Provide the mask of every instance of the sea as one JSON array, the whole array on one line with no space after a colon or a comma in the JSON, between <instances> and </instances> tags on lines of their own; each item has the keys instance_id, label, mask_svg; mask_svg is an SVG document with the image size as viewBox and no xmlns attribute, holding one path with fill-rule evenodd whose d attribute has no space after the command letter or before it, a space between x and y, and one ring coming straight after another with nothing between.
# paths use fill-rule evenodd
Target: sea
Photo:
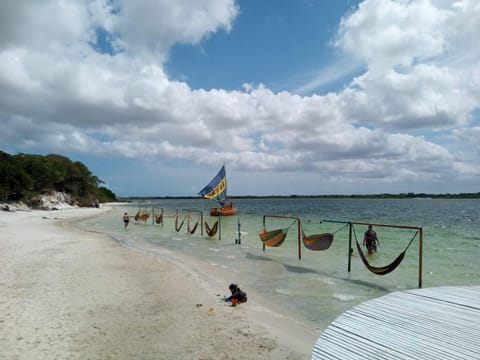
<instances>
[{"instance_id":1,"label":"sea","mask_svg":"<svg viewBox=\"0 0 480 360\"><path fill-rule=\"evenodd\" d=\"M480 199L401 199L251 198L233 199L238 215L219 218L209 216L209 208L217 204L207 199L148 199L147 200L116 206L110 211L98 217L82 220L75 225L85 230L104 233L133 250L146 251L152 254L182 254L231 277L225 279L226 295L229 282L237 283L247 293L259 295L278 311L322 330L341 313L358 304L393 292L424 287L467 285L480 285ZM405 250L405 257L399 266L389 274L377 275L369 271L362 261L355 244L356 239L361 243L368 224L373 224L380 242L377 252L368 258L370 265L378 267L389 265ZM329 233L334 234L334 240L328 250L314 251L307 249L299 239L298 222L306 235ZM284 242L278 247L263 247L259 234L263 227L268 231L289 228ZM163 224L157 224L152 217L145 222L132 220L128 229L124 230L122 218L124 212L134 215L140 210L159 214L163 212ZM214 237L209 237L201 223L201 219L211 227L219 220L219 230ZM191 232L198 222L195 232Z\"/></svg>"}]
</instances>

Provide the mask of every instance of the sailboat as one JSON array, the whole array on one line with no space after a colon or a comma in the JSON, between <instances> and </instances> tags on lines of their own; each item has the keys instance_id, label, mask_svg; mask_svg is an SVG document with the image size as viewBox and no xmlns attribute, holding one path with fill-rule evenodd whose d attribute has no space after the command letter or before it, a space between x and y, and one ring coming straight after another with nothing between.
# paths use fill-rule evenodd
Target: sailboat
<instances>
[{"instance_id":1,"label":"sailboat","mask_svg":"<svg viewBox=\"0 0 480 360\"><path fill-rule=\"evenodd\" d=\"M228 216L236 214L237 210L233 205L232 201L227 201L227 184L225 167L224 164L217 174L198 194L205 198L214 200L218 201L220 206L210 208L210 216Z\"/></svg>"}]
</instances>

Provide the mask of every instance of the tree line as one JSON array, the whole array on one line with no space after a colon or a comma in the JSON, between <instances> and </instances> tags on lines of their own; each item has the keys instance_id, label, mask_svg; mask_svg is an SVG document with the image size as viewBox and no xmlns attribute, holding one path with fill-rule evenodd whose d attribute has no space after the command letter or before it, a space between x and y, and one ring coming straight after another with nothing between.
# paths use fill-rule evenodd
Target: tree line
<instances>
[{"instance_id":1,"label":"tree line","mask_svg":"<svg viewBox=\"0 0 480 360\"><path fill-rule=\"evenodd\" d=\"M104 182L94 175L90 171L81 161L74 162L62 155L50 154L45 156L32 154L21 154L13 155L0 151L0 201L24 201L28 204L33 197L55 191L65 193L70 195L74 203L80 206L90 206L99 202L116 201L116 195L104 186Z\"/></svg>"}]
</instances>

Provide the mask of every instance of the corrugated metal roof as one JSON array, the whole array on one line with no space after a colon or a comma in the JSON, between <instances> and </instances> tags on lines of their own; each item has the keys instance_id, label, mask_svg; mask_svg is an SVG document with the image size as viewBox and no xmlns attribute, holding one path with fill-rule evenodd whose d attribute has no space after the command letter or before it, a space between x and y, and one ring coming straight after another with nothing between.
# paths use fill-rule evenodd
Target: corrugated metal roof
<instances>
[{"instance_id":1,"label":"corrugated metal roof","mask_svg":"<svg viewBox=\"0 0 480 360\"><path fill-rule=\"evenodd\" d=\"M312 359L333 360L386 359L390 360L401 359L436 360L441 359L464 360L480 359L480 286L457 287L453 286L411 290L392 293L356 306L345 312L331 323L316 342L312 354Z\"/></svg>"}]
</instances>

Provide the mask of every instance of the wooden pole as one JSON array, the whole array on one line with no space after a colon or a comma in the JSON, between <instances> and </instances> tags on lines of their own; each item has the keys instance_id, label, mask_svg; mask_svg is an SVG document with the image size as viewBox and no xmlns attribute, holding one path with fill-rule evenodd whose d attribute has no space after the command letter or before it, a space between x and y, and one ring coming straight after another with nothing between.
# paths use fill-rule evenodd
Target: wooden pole
<instances>
[{"instance_id":1,"label":"wooden pole","mask_svg":"<svg viewBox=\"0 0 480 360\"><path fill-rule=\"evenodd\" d=\"M349 227L349 238L348 261L348 272L351 272L351 260L352 252L351 254L352 244L352 225L350 222Z\"/></svg>"},{"instance_id":2,"label":"wooden pole","mask_svg":"<svg viewBox=\"0 0 480 360\"><path fill-rule=\"evenodd\" d=\"M419 280L418 287L421 288L422 288L422 284L423 260L423 229L424 228L420 227L419 241Z\"/></svg>"},{"instance_id":3,"label":"wooden pole","mask_svg":"<svg viewBox=\"0 0 480 360\"><path fill-rule=\"evenodd\" d=\"M236 241L237 244L241 244L241 230L240 217L237 217L237 223L238 239Z\"/></svg>"},{"instance_id":4,"label":"wooden pole","mask_svg":"<svg viewBox=\"0 0 480 360\"><path fill-rule=\"evenodd\" d=\"M265 223L265 219L266 215L264 215L263 218L263 229L261 229L266 231ZM262 243L263 245L263 252L264 252L266 247L264 243Z\"/></svg>"},{"instance_id":5,"label":"wooden pole","mask_svg":"<svg viewBox=\"0 0 480 360\"><path fill-rule=\"evenodd\" d=\"M298 257L300 261L301 259L301 223L299 218L297 218L297 225L298 229L297 233L298 239Z\"/></svg>"}]
</instances>

